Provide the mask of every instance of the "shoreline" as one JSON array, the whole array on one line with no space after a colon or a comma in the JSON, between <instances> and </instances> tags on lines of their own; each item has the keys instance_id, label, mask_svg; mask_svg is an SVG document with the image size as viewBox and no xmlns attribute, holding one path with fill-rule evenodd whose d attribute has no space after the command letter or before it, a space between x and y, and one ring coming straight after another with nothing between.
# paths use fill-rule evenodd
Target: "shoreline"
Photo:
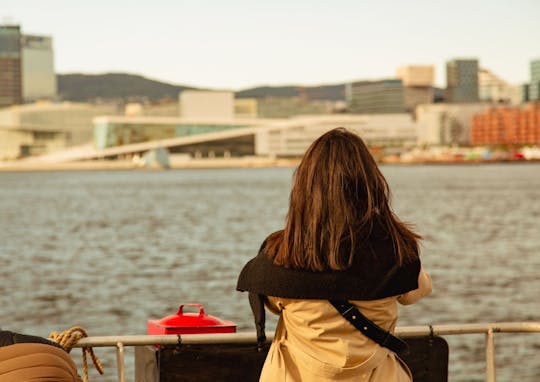
<instances>
[{"instance_id":1,"label":"shoreline","mask_svg":"<svg viewBox=\"0 0 540 382\"><path fill-rule=\"evenodd\" d=\"M53 163L25 162L0 162L0 172L49 171L77 171L130 170L141 170L145 171L175 169L210 169L233 168L253 168L276 167L296 167L301 159L251 158L253 157L244 157L242 158L220 158L194 159L178 161L171 161L170 166L165 168L160 166L142 166L130 160L105 160Z\"/></svg>"},{"instance_id":2,"label":"shoreline","mask_svg":"<svg viewBox=\"0 0 540 382\"><path fill-rule=\"evenodd\" d=\"M130 160L103 160L72 162L54 163L27 162L23 161L15 162L0 162L0 172L23 172L27 171L31 172L50 171L97 171L144 170L149 171L153 170L180 169L214 169L237 168L258 168L281 167L295 167L300 163L300 158L272 158L243 157L239 158L215 158L195 159L176 161L172 161L168 168L157 166L141 166ZM535 159L531 160L426 160L406 161L384 160L377 161L379 165L393 165L404 166L427 165L478 165L526 163L539 163L540 161Z\"/></svg>"}]
</instances>

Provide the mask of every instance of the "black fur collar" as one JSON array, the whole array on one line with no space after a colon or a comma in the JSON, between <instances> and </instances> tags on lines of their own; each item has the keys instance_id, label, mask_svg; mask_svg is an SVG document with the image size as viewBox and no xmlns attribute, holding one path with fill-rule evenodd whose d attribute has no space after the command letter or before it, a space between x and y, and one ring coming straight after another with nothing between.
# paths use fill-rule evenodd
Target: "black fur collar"
<instances>
[{"instance_id":1,"label":"black fur collar","mask_svg":"<svg viewBox=\"0 0 540 382\"><path fill-rule=\"evenodd\" d=\"M316 272L290 269L275 265L267 254L265 241L261 247L257 256L248 262L241 271L237 285L237 290L250 292L261 295L287 298L308 299L372 300L399 295L418 288L418 276L420 269L420 263L419 259L401 266L397 266L392 239L388 235L373 233L365 240L360 240L355 250L357 253L352 267L343 271L334 271Z\"/></svg>"}]
</instances>

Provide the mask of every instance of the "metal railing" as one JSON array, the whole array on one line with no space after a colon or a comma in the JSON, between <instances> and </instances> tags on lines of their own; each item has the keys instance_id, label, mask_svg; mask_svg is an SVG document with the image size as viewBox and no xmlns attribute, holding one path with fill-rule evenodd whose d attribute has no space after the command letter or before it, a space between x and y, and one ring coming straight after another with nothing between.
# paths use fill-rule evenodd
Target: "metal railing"
<instances>
[{"instance_id":1,"label":"metal railing","mask_svg":"<svg viewBox=\"0 0 540 382\"><path fill-rule=\"evenodd\" d=\"M124 358L124 346L165 345L194 344L200 345L213 344L257 343L255 333L244 333L202 334L170 335L140 335L118 336L99 336L82 338L74 347L116 347L118 376L118 382L126 382ZM494 333L523 333L540 332L540 322L502 322L498 323L452 324L421 326L406 326L396 328L395 334L401 337L410 337L430 335L441 335L485 334L486 382L496 382ZM272 335L267 340L271 341Z\"/></svg>"}]
</instances>

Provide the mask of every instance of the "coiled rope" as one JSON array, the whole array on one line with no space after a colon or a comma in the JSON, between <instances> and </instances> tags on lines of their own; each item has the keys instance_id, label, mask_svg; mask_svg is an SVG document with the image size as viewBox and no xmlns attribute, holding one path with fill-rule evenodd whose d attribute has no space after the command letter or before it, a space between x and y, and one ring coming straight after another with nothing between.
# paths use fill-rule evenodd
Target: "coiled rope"
<instances>
[{"instance_id":1,"label":"coiled rope","mask_svg":"<svg viewBox=\"0 0 540 382\"><path fill-rule=\"evenodd\" d=\"M52 331L48 338L60 345L69 353L74 346L80 339L88 336L84 328L76 326L60 333ZM103 367L100 361L94 353L92 347L82 347L82 351L84 378L84 382L89 382L88 376L87 353L89 354L97 371L102 375L104 372Z\"/></svg>"}]
</instances>

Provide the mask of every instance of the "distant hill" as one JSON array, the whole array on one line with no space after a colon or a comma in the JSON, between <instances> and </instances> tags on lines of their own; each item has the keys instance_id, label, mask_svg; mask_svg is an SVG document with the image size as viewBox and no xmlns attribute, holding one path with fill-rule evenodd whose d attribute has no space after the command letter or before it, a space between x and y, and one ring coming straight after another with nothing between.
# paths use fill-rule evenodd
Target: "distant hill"
<instances>
[{"instance_id":1,"label":"distant hill","mask_svg":"<svg viewBox=\"0 0 540 382\"><path fill-rule=\"evenodd\" d=\"M257 87L236 92L236 97L241 98L254 98L277 97L295 97L299 96L311 100L345 100L345 84L338 84L336 85L308 86L280 86L270 87L272 86Z\"/></svg>"},{"instance_id":2,"label":"distant hill","mask_svg":"<svg viewBox=\"0 0 540 382\"><path fill-rule=\"evenodd\" d=\"M67 74L57 75L58 91L61 99L71 101L89 101L99 99L109 100L112 99L122 99L126 100L147 98L151 100L156 100L166 98L177 98L180 91L196 88L178 85L173 85L153 80L137 75L121 73L108 73L95 75L83 74Z\"/></svg>"},{"instance_id":3,"label":"distant hill","mask_svg":"<svg viewBox=\"0 0 540 382\"><path fill-rule=\"evenodd\" d=\"M57 76L58 84L58 91L61 99L69 101L92 101L97 99L108 100L114 99L133 100L138 100L146 98L150 100L157 100L165 98L177 98L179 92L187 89L202 90L203 89L179 85L174 85L149 79L142 76L123 73L92 74L61 74ZM297 97L304 97L311 100L345 100L345 84L309 86L268 86L245 89L236 92L236 98Z\"/></svg>"}]
</instances>

